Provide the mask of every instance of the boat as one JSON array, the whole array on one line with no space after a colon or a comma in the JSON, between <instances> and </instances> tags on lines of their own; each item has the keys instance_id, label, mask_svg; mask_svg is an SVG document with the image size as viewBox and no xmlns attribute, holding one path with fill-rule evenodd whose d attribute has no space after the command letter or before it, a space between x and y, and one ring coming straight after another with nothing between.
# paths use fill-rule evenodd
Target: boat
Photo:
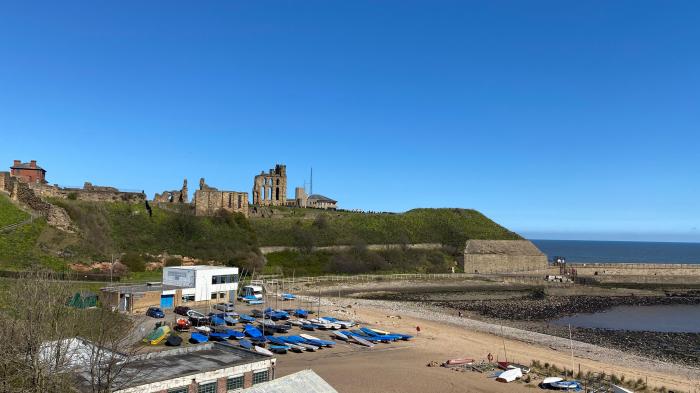
<instances>
[{"instance_id":1,"label":"boat","mask_svg":"<svg viewBox=\"0 0 700 393\"><path fill-rule=\"evenodd\" d=\"M239 340L239 345L244 348L250 350L252 350L254 346L253 346L252 342L246 339L243 339Z\"/></svg>"},{"instance_id":2,"label":"boat","mask_svg":"<svg viewBox=\"0 0 700 393\"><path fill-rule=\"evenodd\" d=\"M326 321L333 324L338 325L338 328L343 329L347 329L355 325L356 324L352 321L347 321L339 320L335 318L331 317L322 317L317 319L321 320Z\"/></svg>"},{"instance_id":3,"label":"boat","mask_svg":"<svg viewBox=\"0 0 700 393\"><path fill-rule=\"evenodd\" d=\"M165 343L166 346L180 346L182 342L182 338L178 335L174 333L171 333L168 337Z\"/></svg>"},{"instance_id":4,"label":"boat","mask_svg":"<svg viewBox=\"0 0 700 393\"><path fill-rule=\"evenodd\" d=\"M309 331L314 331L316 329L315 325L306 323L307 324L302 324L301 329Z\"/></svg>"},{"instance_id":5,"label":"boat","mask_svg":"<svg viewBox=\"0 0 700 393\"><path fill-rule=\"evenodd\" d=\"M548 386L555 389L561 390L574 391L578 391L582 390L581 384L577 381L573 381L561 380L562 381L553 382L549 383Z\"/></svg>"},{"instance_id":6,"label":"boat","mask_svg":"<svg viewBox=\"0 0 700 393\"><path fill-rule=\"evenodd\" d=\"M210 321L212 325L217 326L222 326L226 325L226 323L224 319L218 316L214 315L213 314L210 318Z\"/></svg>"},{"instance_id":7,"label":"boat","mask_svg":"<svg viewBox=\"0 0 700 393\"><path fill-rule=\"evenodd\" d=\"M520 368L523 374L527 374L530 372L530 368L526 366L517 363L507 362L502 361L497 363L499 368L503 370L513 369L514 368Z\"/></svg>"},{"instance_id":8,"label":"boat","mask_svg":"<svg viewBox=\"0 0 700 393\"><path fill-rule=\"evenodd\" d=\"M191 327L191 322L186 318L178 318L177 317L176 322L174 329L178 331L188 331Z\"/></svg>"},{"instance_id":9,"label":"boat","mask_svg":"<svg viewBox=\"0 0 700 393\"><path fill-rule=\"evenodd\" d=\"M303 309L296 309L295 311L294 309L293 315L300 318L304 318L308 317L309 313L309 312Z\"/></svg>"},{"instance_id":10,"label":"boat","mask_svg":"<svg viewBox=\"0 0 700 393\"><path fill-rule=\"evenodd\" d=\"M357 335L352 334L348 335L346 332L346 336L348 337L348 340L357 344L372 348L374 347L374 344L369 341L364 339L364 338L356 336Z\"/></svg>"},{"instance_id":11,"label":"boat","mask_svg":"<svg viewBox=\"0 0 700 393\"><path fill-rule=\"evenodd\" d=\"M563 378L557 377L545 377L540 384L543 385L548 385L554 382L558 382L563 381Z\"/></svg>"},{"instance_id":12,"label":"boat","mask_svg":"<svg viewBox=\"0 0 700 393\"><path fill-rule=\"evenodd\" d=\"M148 334L143 340L144 343L148 343L151 345L157 345L163 341L168 336L171 331L169 327L164 325L157 328Z\"/></svg>"},{"instance_id":13,"label":"boat","mask_svg":"<svg viewBox=\"0 0 700 393\"><path fill-rule=\"evenodd\" d=\"M209 334L209 336L210 340L215 341L224 341L230 337L230 335L222 332L213 332Z\"/></svg>"},{"instance_id":14,"label":"boat","mask_svg":"<svg viewBox=\"0 0 700 393\"><path fill-rule=\"evenodd\" d=\"M349 338L343 333L339 331L335 331L331 333L337 338L343 341L348 341Z\"/></svg>"},{"instance_id":15,"label":"boat","mask_svg":"<svg viewBox=\"0 0 700 393\"><path fill-rule=\"evenodd\" d=\"M514 369L509 369L498 374L496 381L501 382L508 383L516 380L522 378L523 375L521 370L518 368L512 368Z\"/></svg>"},{"instance_id":16,"label":"boat","mask_svg":"<svg viewBox=\"0 0 700 393\"><path fill-rule=\"evenodd\" d=\"M360 330L351 330L350 332L354 335L369 341L373 342L377 342L388 343L392 341L395 341L395 338L387 338L377 335L370 335L366 334Z\"/></svg>"},{"instance_id":17,"label":"boat","mask_svg":"<svg viewBox=\"0 0 700 393\"><path fill-rule=\"evenodd\" d=\"M379 334L375 332L371 329L364 327L359 329L361 331L368 336L385 340L394 341L401 339L401 335L385 334Z\"/></svg>"},{"instance_id":18,"label":"boat","mask_svg":"<svg viewBox=\"0 0 700 393\"><path fill-rule=\"evenodd\" d=\"M255 327L249 324L246 324L244 330L245 335L254 339L257 339L264 338L262 332Z\"/></svg>"},{"instance_id":19,"label":"boat","mask_svg":"<svg viewBox=\"0 0 700 393\"><path fill-rule=\"evenodd\" d=\"M234 331L230 334L229 339L234 339L238 340L244 338L245 336L246 335L242 332L238 331Z\"/></svg>"},{"instance_id":20,"label":"boat","mask_svg":"<svg viewBox=\"0 0 700 393\"><path fill-rule=\"evenodd\" d=\"M209 318L205 315L194 310L188 310L186 313L193 326L199 326L204 325L209 323Z\"/></svg>"},{"instance_id":21,"label":"boat","mask_svg":"<svg viewBox=\"0 0 700 393\"><path fill-rule=\"evenodd\" d=\"M271 357L274 356L274 353L269 350L256 345L253 347L254 351L255 351L260 354Z\"/></svg>"},{"instance_id":22,"label":"boat","mask_svg":"<svg viewBox=\"0 0 700 393\"><path fill-rule=\"evenodd\" d=\"M208 326L195 326L194 329L200 332L205 333L209 333L213 330Z\"/></svg>"},{"instance_id":23,"label":"boat","mask_svg":"<svg viewBox=\"0 0 700 393\"><path fill-rule=\"evenodd\" d=\"M279 354L286 354L289 349L290 351L290 347L286 345L271 345L270 347L269 345L269 350L274 353Z\"/></svg>"},{"instance_id":24,"label":"boat","mask_svg":"<svg viewBox=\"0 0 700 393\"><path fill-rule=\"evenodd\" d=\"M248 323L255 322L256 320L255 318L250 316L246 314L241 313L240 315L239 313L239 319L240 321Z\"/></svg>"},{"instance_id":25,"label":"boat","mask_svg":"<svg viewBox=\"0 0 700 393\"><path fill-rule=\"evenodd\" d=\"M306 343L317 346L322 347L331 347L335 345L335 342L327 340L318 339L313 336L301 334L300 337L305 340Z\"/></svg>"},{"instance_id":26,"label":"boat","mask_svg":"<svg viewBox=\"0 0 700 393\"><path fill-rule=\"evenodd\" d=\"M301 327L304 324L299 320L289 320L288 323L290 323L292 325Z\"/></svg>"},{"instance_id":27,"label":"boat","mask_svg":"<svg viewBox=\"0 0 700 393\"><path fill-rule=\"evenodd\" d=\"M204 343L209 341L209 339L207 335L200 333L195 332L191 334L190 339L189 341L194 344Z\"/></svg>"},{"instance_id":28,"label":"boat","mask_svg":"<svg viewBox=\"0 0 700 393\"><path fill-rule=\"evenodd\" d=\"M474 362L474 358L458 358L454 359L450 359L445 362L446 365L460 365L471 364Z\"/></svg>"},{"instance_id":29,"label":"boat","mask_svg":"<svg viewBox=\"0 0 700 393\"><path fill-rule=\"evenodd\" d=\"M320 347L312 344L307 343L306 340L298 336L281 336L278 338L280 338L289 344L292 344L303 347L305 350L310 351L315 351L319 349L320 349Z\"/></svg>"},{"instance_id":30,"label":"boat","mask_svg":"<svg viewBox=\"0 0 700 393\"><path fill-rule=\"evenodd\" d=\"M373 331L378 334L390 334L390 332L381 330L379 329L373 328L369 328Z\"/></svg>"},{"instance_id":31,"label":"boat","mask_svg":"<svg viewBox=\"0 0 700 393\"><path fill-rule=\"evenodd\" d=\"M288 293L282 293L281 295L281 299L285 301L293 300L296 299L296 296L292 294Z\"/></svg>"}]
</instances>

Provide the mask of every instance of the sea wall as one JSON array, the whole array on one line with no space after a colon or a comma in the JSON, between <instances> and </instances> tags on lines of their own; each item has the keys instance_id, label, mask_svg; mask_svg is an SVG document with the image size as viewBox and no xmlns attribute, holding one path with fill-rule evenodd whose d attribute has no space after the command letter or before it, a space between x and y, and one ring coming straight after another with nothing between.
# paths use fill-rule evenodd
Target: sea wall
<instances>
[{"instance_id":1,"label":"sea wall","mask_svg":"<svg viewBox=\"0 0 700 393\"><path fill-rule=\"evenodd\" d=\"M649 283L672 284L700 284L700 264L655 264L633 263L567 263L567 267L575 269L578 277L584 277L591 278L602 283ZM551 267L547 270L547 274L558 275L560 271L559 267Z\"/></svg>"}]
</instances>

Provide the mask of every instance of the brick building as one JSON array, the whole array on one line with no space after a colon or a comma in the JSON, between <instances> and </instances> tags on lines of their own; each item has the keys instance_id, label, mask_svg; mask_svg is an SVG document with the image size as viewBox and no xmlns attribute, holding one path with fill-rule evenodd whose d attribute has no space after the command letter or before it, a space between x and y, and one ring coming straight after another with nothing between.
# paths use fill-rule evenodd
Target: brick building
<instances>
[{"instance_id":1,"label":"brick building","mask_svg":"<svg viewBox=\"0 0 700 393\"><path fill-rule=\"evenodd\" d=\"M28 163L23 163L19 160L14 160L14 162L10 169L11 169L10 175L15 177L26 183L46 183L45 177L46 171L42 168L38 166L36 160L32 160Z\"/></svg>"}]
</instances>

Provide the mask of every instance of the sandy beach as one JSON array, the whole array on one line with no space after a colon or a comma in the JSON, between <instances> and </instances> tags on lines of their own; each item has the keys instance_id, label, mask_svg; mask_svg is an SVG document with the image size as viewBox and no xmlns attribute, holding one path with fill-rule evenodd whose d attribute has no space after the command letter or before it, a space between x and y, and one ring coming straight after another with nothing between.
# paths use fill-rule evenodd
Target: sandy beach
<instances>
[{"instance_id":1,"label":"sandy beach","mask_svg":"<svg viewBox=\"0 0 700 393\"><path fill-rule=\"evenodd\" d=\"M347 344L340 344L332 350L300 355L288 355L280 358L277 368L278 377L310 367L341 392L465 392L507 392L530 391L538 382L502 384L489 377L489 373L461 372L439 367L427 367L430 361L441 363L450 358L471 357L477 360L485 359L488 353L501 360L505 359L504 342L508 360L528 364L534 359L570 369L572 363L569 341L561 338L505 327L501 336L501 327L483 322L444 314L437 310L431 310L407 303L339 298L324 299L324 314L335 315L340 318L350 318L389 330L414 334L418 325L422 329L414 340L367 349ZM574 369L583 371L614 373L627 379L643 379L652 387L664 387L674 390L694 392L700 389L700 370L665 363L585 343L574 342Z\"/></svg>"}]
</instances>

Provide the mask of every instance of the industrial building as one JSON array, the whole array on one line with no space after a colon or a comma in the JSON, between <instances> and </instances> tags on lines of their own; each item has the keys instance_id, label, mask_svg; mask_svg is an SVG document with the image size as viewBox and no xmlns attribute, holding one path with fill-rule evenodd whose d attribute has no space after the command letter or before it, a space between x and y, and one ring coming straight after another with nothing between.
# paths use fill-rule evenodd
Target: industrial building
<instances>
[{"instance_id":1,"label":"industrial building","mask_svg":"<svg viewBox=\"0 0 700 393\"><path fill-rule=\"evenodd\" d=\"M102 289L101 300L103 304L116 310L130 312L142 312L152 306L159 306L164 309L171 309L177 306L185 304L191 307L210 303L231 302L235 300L238 287L238 267L232 267L204 265L190 266L167 267L163 268L163 279L161 283L152 283L136 285L106 287Z\"/></svg>"}]
</instances>

